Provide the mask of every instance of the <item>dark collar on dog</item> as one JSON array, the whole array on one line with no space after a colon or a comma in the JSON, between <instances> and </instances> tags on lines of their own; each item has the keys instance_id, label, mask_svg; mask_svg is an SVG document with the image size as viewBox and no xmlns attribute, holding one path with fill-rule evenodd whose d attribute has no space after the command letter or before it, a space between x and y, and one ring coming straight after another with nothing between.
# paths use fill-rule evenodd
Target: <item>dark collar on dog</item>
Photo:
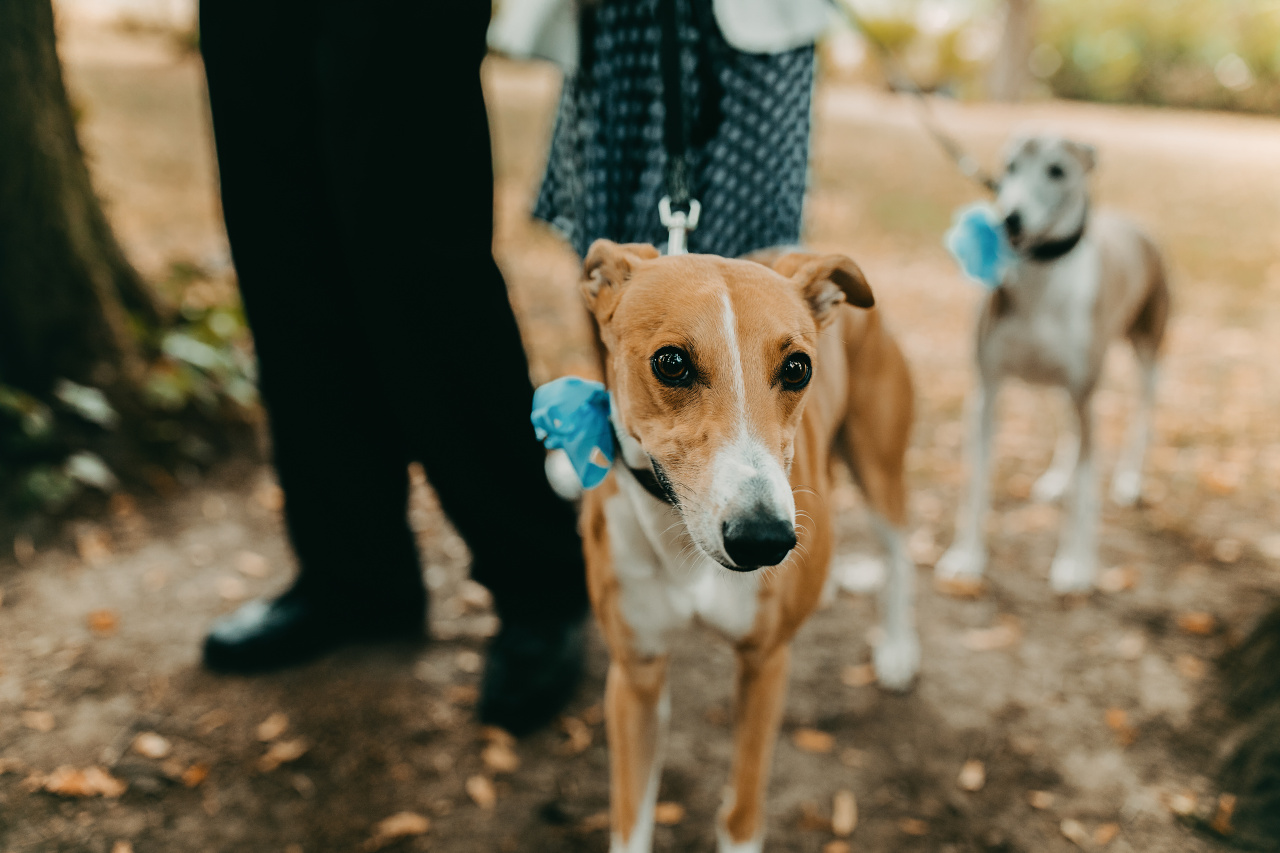
<instances>
[{"instance_id":1,"label":"dark collar on dog","mask_svg":"<svg viewBox=\"0 0 1280 853\"><path fill-rule=\"evenodd\" d=\"M678 498L669 480L660 465L655 461L651 460L651 468L636 468L626 465L628 471L644 489L656 498L673 506L678 506ZM621 449L621 442L615 425L614 430L615 444Z\"/></svg>"},{"instance_id":2,"label":"dark collar on dog","mask_svg":"<svg viewBox=\"0 0 1280 853\"><path fill-rule=\"evenodd\" d=\"M1048 262L1056 260L1071 252L1082 239L1088 223L1089 211L1087 207L1078 229L1067 237L1034 245L1026 253L1029 259L1040 262Z\"/></svg>"}]
</instances>

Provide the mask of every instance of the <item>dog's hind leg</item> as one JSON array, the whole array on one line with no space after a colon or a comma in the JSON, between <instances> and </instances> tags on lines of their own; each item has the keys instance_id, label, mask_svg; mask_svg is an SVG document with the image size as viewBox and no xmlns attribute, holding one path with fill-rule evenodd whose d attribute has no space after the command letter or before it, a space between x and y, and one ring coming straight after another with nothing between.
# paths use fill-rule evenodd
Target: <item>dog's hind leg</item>
<instances>
[{"instance_id":1,"label":"dog's hind leg","mask_svg":"<svg viewBox=\"0 0 1280 853\"><path fill-rule=\"evenodd\" d=\"M667 657L611 663L606 682L605 709L610 758L612 835L609 853L647 853L651 852L655 809L666 731L670 715L670 702L666 679Z\"/></svg>"},{"instance_id":2,"label":"dog's hind leg","mask_svg":"<svg viewBox=\"0 0 1280 853\"><path fill-rule=\"evenodd\" d=\"M1035 502L1050 503L1059 500L1067 491L1079 452L1079 434L1068 428L1060 430L1050 466L1034 483L1031 494Z\"/></svg>"},{"instance_id":3,"label":"dog's hind leg","mask_svg":"<svg viewBox=\"0 0 1280 853\"><path fill-rule=\"evenodd\" d=\"M1094 453L1094 428L1091 390L1073 396L1079 426L1080 446L1069 494L1069 508L1061 533L1059 545L1051 566L1050 576L1052 588L1059 593L1087 592L1093 588L1096 573L1097 551L1097 534L1100 511Z\"/></svg>"},{"instance_id":4,"label":"dog's hind leg","mask_svg":"<svg viewBox=\"0 0 1280 853\"><path fill-rule=\"evenodd\" d=\"M1142 490L1142 468L1150 439L1158 373L1158 358L1167 323L1169 297L1162 268L1157 257L1153 275L1153 284L1146 301L1134 320L1127 334L1133 347L1139 370L1139 399L1124 449L1117 463L1112 482L1111 495L1114 502L1122 506L1131 506L1139 500Z\"/></svg>"},{"instance_id":5,"label":"dog's hind leg","mask_svg":"<svg viewBox=\"0 0 1280 853\"><path fill-rule=\"evenodd\" d=\"M737 672L734 721L734 756L731 787L717 821L717 853L759 853L763 849L765 797L773 752L785 704L790 654L790 644L783 644L765 652L757 648L738 648L737 653Z\"/></svg>"},{"instance_id":6,"label":"dog's hind leg","mask_svg":"<svg viewBox=\"0 0 1280 853\"><path fill-rule=\"evenodd\" d=\"M953 543L936 564L935 573L939 578L978 579L984 573L987 557L984 532L984 524L991 503L990 470L991 447L995 426L995 410L999 387L999 379L985 377L969 402L968 465L969 487L967 497L957 516L955 537Z\"/></svg>"},{"instance_id":7,"label":"dog's hind leg","mask_svg":"<svg viewBox=\"0 0 1280 853\"><path fill-rule=\"evenodd\" d=\"M915 567L904 544L907 509L905 460L913 417L912 383L906 362L896 344L878 327L878 317L863 343L850 355L854 368L842 437L844 456L871 509L873 525L887 558L887 569L880 593L882 636L873 653L876 672L880 685L893 690L905 690L912 682L920 665L920 648L914 616Z\"/></svg>"}]
</instances>

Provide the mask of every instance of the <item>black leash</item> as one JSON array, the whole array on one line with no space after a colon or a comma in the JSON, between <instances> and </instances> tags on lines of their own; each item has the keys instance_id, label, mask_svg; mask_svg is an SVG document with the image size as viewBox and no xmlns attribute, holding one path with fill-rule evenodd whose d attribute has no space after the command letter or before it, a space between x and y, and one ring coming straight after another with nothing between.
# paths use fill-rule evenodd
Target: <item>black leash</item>
<instances>
[{"instance_id":1,"label":"black leash","mask_svg":"<svg viewBox=\"0 0 1280 853\"><path fill-rule=\"evenodd\" d=\"M668 255L686 253L686 234L697 227L701 206L693 196L690 183L691 161L689 150L689 123L686 115L682 84L682 49L679 36L679 0L658 0L657 7L661 36L659 57L664 111L664 147L666 152L665 181L667 195L659 203L660 221L669 230Z\"/></svg>"},{"instance_id":2,"label":"black leash","mask_svg":"<svg viewBox=\"0 0 1280 853\"><path fill-rule=\"evenodd\" d=\"M969 155L956 139L945 131L933 111L927 95L898 61L895 55L875 34L853 7L850 0L833 0L854 28L858 30L879 55L896 88L904 90L913 95L919 117L926 130L953 161L961 173L994 194L998 192L999 186L998 180L983 169L973 157Z\"/></svg>"}]
</instances>

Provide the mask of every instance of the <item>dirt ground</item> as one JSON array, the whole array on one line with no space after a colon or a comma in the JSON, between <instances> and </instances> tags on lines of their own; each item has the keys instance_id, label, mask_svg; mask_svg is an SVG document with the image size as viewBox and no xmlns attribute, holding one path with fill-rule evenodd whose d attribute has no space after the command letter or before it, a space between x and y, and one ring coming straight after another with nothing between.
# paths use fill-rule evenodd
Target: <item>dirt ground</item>
<instances>
[{"instance_id":1,"label":"dirt ground","mask_svg":"<svg viewBox=\"0 0 1280 853\"><path fill-rule=\"evenodd\" d=\"M1178 294L1143 507L1105 510L1100 549L1108 592L1068 602L1052 594L1046 581L1060 510L1026 500L1053 447L1057 407L1047 391L1008 389L998 442L989 588L976 600L950 598L932 589L928 568L948 542L963 474L959 412L970 381L969 334L977 292L960 280L939 242L954 207L976 196L916 127L909 104L877 92L830 84L819 89L808 234L813 245L848 252L863 265L916 373L920 410L909 462L924 664L917 688L902 697L866 683L874 608L869 596L843 593L802 629L768 804L770 851L1179 853L1220 849L1174 816L1176 811L1215 815L1219 794L1211 780L1232 725L1218 701L1214 660L1280 592L1280 432L1274 426L1280 371L1280 121L1057 103L1020 107L945 105L942 119L990 163L1011 129L1049 124L1100 146L1099 201L1129 209L1150 226L1170 255ZM235 462L169 496L118 498L102 519L67 522L65 534L0 556L0 852L25 851L349 851L374 849L375 824L401 811L428 817L428 831L389 842L387 850L605 851L608 764L599 714L605 651L593 637L587 680L563 723L508 748L471 719L485 639L496 627L481 590L465 581L466 551L421 486L412 507L433 595L432 641L422 646L350 650L290 673L250 679L215 677L198 667L198 644L208 624L247 597L282 589L292 571L269 467ZM156 278L174 261L191 261L225 277L228 254L218 222L199 62L164 35L68 29L62 45L97 181L133 259ZM558 82L547 70L494 61L487 69L499 171L499 259L508 275L539 380L589 369L589 352L576 305L574 256L528 219ZM690 630L673 666L673 728L660 800L675 803L656 835L657 850L709 850L730 754L731 651L714 633ZM1117 351L1098 401L1109 470L1131 403L1132 361ZM874 550L855 491L840 492L841 564L863 575ZM67 786L50 772L99 765L127 786L119 796L76 798L35 789ZM833 796L851 791L861 816L846 848L830 845Z\"/></svg>"}]
</instances>

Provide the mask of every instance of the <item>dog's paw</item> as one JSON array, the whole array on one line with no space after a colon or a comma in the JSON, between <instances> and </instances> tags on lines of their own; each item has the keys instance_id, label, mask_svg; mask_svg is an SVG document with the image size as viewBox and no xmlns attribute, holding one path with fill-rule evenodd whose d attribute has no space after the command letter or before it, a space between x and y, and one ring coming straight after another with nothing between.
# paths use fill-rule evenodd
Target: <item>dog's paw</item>
<instances>
[{"instance_id":1,"label":"dog's paw","mask_svg":"<svg viewBox=\"0 0 1280 853\"><path fill-rule=\"evenodd\" d=\"M986 568L986 553L982 547L958 543L952 545L935 564L935 575L941 579L958 579L975 580L981 577Z\"/></svg>"},{"instance_id":2,"label":"dog's paw","mask_svg":"<svg viewBox=\"0 0 1280 853\"><path fill-rule=\"evenodd\" d=\"M1031 496L1034 501L1040 503L1053 503L1058 501L1065 495L1070 483L1070 473L1051 469L1038 478L1033 485L1031 492Z\"/></svg>"},{"instance_id":3,"label":"dog's paw","mask_svg":"<svg viewBox=\"0 0 1280 853\"><path fill-rule=\"evenodd\" d=\"M875 648L873 654L874 668L879 685L885 689L899 692L908 690L920 669L921 651L917 635L912 631L899 638L885 638Z\"/></svg>"},{"instance_id":4,"label":"dog's paw","mask_svg":"<svg viewBox=\"0 0 1280 853\"><path fill-rule=\"evenodd\" d=\"M1074 594L1091 592L1095 586L1096 564L1094 560L1059 554L1055 557L1051 566L1050 577L1052 590L1060 594Z\"/></svg>"},{"instance_id":5,"label":"dog's paw","mask_svg":"<svg viewBox=\"0 0 1280 853\"><path fill-rule=\"evenodd\" d=\"M1111 497L1114 503L1123 507L1130 507L1135 505L1141 497L1142 485L1141 474L1135 471L1127 470L1120 470L1115 473L1111 486Z\"/></svg>"}]
</instances>

